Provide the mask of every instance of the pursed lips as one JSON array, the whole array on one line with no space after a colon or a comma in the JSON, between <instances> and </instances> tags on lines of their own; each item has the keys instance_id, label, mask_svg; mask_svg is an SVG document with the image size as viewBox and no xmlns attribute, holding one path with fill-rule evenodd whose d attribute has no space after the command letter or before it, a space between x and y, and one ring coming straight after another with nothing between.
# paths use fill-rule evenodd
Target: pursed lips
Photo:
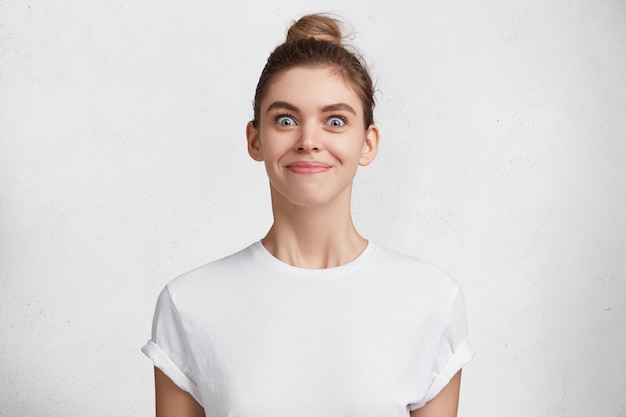
<instances>
[{"instance_id":1,"label":"pursed lips","mask_svg":"<svg viewBox=\"0 0 626 417\"><path fill-rule=\"evenodd\" d=\"M291 171L298 174L313 174L322 173L327 171L332 167L328 164L316 161L298 161L289 164L285 167Z\"/></svg>"}]
</instances>

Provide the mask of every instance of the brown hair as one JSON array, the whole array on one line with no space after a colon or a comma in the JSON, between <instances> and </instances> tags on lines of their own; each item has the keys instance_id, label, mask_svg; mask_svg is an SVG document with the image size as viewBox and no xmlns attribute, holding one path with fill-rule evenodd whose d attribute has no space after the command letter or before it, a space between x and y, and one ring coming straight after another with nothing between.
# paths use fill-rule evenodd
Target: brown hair
<instances>
[{"instance_id":1,"label":"brown hair","mask_svg":"<svg viewBox=\"0 0 626 417\"><path fill-rule=\"evenodd\" d=\"M298 66L307 66L311 67L328 66L343 77L344 81L353 88L359 97L363 105L365 128L373 124L374 92L373 84L366 65L361 56L356 50L350 51L344 46L340 22L332 17L320 14L310 14L302 17L289 28L285 42L277 47L270 55L260 77L256 90L254 101L254 116L253 125L257 126L260 115L260 104L266 93L269 85L276 76L289 69Z\"/></svg>"}]
</instances>

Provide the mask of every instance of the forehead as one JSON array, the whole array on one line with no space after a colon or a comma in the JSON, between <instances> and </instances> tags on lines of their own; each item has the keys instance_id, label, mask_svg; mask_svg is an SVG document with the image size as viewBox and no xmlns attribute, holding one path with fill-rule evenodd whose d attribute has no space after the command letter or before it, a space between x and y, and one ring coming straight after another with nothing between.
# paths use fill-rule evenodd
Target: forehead
<instances>
[{"instance_id":1,"label":"forehead","mask_svg":"<svg viewBox=\"0 0 626 417\"><path fill-rule=\"evenodd\" d=\"M261 104L261 108L266 108L276 101L284 101L303 109L324 107L331 104L344 103L348 104L356 110L359 115L363 113L362 104L359 97L349 83L336 71L329 67L295 67L278 74L270 84L266 94Z\"/></svg>"}]
</instances>

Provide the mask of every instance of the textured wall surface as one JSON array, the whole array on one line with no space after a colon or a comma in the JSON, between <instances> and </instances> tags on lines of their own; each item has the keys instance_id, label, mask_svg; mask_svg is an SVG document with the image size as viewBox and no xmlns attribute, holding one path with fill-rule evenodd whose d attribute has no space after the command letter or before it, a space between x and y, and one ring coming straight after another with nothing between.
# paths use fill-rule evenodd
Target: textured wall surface
<instances>
[{"instance_id":1,"label":"textured wall surface","mask_svg":"<svg viewBox=\"0 0 626 417\"><path fill-rule=\"evenodd\" d=\"M25 1L0 1L0 416L145 416L153 414L152 364L139 350L149 337L154 303L162 286L178 274L240 248L261 237L271 222L267 182L262 167L246 155L244 132L258 75L270 50L281 41L291 19L312 11L333 11L348 20L378 82L377 121L382 132L382 149L376 162L360 172L355 185L354 217L363 235L381 244L419 257L450 271L464 288L476 357L465 370L459 416L556 417L626 417L626 41L626 4L622 1L567 0L514 2L448 0L438 1L188 1L109 0Z\"/></svg>"}]
</instances>

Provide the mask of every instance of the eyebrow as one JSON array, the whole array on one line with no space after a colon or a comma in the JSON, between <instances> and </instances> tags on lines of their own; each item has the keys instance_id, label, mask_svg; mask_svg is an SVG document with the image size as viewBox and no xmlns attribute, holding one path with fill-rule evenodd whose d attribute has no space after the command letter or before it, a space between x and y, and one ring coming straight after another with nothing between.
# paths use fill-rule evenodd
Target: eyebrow
<instances>
[{"instance_id":1,"label":"eyebrow","mask_svg":"<svg viewBox=\"0 0 626 417\"><path fill-rule=\"evenodd\" d=\"M266 113L268 113L272 110L275 109L286 109L295 112L299 112L299 109L295 106L289 103L281 101L278 101L274 102L267 108Z\"/></svg>"},{"instance_id":2,"label":"eyebrow","mask_svg":"<svg viewBox=\"0 0 626 417\"><path fill-rule=\"evenodd\" d=\"M345 103L336 103L329 105L325 106L322 108L322 112L343 111L347 111L351 113L356 116L356 112L353 107Z\"/></svg>"},{"instance_id":3,"label":"eyebrow","mask_svg":"<svg viewBox=\"0 0 626 417\"><path fill-rule=\"evenodd\" d=\"M322 107L321 111L324 113L335 111L348 111L356 116L356 112L353 107L345 103L336 103ZM282 101L273 102L267 109L266 112L267 113L274 109L286 109L290 111L297 112L301 111L295 106L289 103Z\"/></svg>"}]
</instances>

